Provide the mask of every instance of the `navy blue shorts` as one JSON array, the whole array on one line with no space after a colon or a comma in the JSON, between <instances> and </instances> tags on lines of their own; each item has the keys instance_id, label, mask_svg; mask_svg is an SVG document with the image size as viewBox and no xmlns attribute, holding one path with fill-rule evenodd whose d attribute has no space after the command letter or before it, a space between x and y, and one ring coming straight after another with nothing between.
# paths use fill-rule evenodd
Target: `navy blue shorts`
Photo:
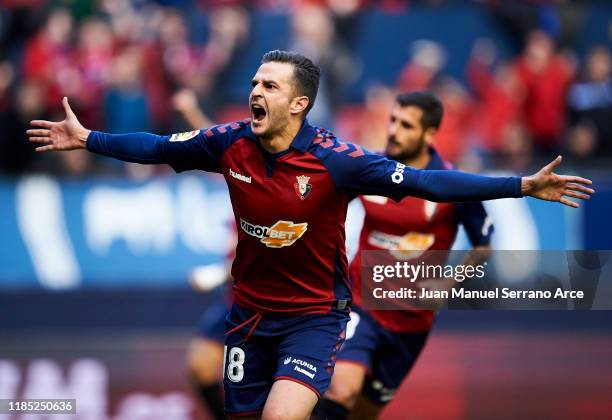
<instances>
[{"instance_id":1,"label":"navy blue shorts","mask_svg":"<svg viewBox=\"0 0 612 420\"><path fill-rule=\"evenodd\" d=\"M244 326L226 335L225 345L224 370L225 406L226 414L237 415L255 414L262 411L274 381L278 379L292 380L309 388L320 397L329 387L335 364L336 354L343 342L346 325L349 319L348 310L334 310L326 314L291 316L281 316L269 313L258 318L257 313L234 304L227 318L226 329L230 331L246 322Z\"/></svg>"},{"instance_id":2,"label":"navy blue shorts","mask_svg":"<svg viewBox=\"0 0 612 420\"><path fill-rule=\"evenodd\" d=\"M228 304L229 298L225 290L227 286L223 285L223 290L216 291L215 298L202 314L199 321L197 329L197 336L205 339L214 341L223 344L225 340L225 324L227 315L230 309L230 305Z\"/></svg>"},{"instance_id":3,"label":"navy blue shorts","mask_svg":"<svg viewBox=\"0 0 612 420\"><path fill-rule=\"evenodd\" d=\"M385 328L378 323L365 311L357 307L353 307L347 329L346 339L338 355L338 360L358 363L364 365L369 371L361 393L375 404L383 405L391 401L396 391L415 363L427 339L428 333L394 333Z\"/></svg>"}]
</instances>

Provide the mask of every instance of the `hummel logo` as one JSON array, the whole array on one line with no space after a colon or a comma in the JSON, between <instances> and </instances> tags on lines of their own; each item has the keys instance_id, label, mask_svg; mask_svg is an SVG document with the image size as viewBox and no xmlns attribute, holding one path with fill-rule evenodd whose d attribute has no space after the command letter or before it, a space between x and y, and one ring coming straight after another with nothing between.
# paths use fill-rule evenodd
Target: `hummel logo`
<instances>
[{"instance_id":1,"label":"hummel logo","mask_svg":"<svg viewBox=\"0 0 612 420\"><path fill-rule=\"evenodd\" d=\"M246 176L238 173L229 168L229 174L234 178L239 180L250 184L252 181L252 180L251 176Z\"/></svg>"}]
</instances>

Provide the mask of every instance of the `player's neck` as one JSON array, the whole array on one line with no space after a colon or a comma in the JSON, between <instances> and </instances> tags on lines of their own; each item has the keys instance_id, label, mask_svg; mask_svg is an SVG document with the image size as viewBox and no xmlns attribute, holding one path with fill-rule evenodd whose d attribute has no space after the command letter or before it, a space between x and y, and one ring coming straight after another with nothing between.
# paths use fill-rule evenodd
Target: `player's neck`
<instances>
[{"instance_id":1,"label":"player's neck","mask_svg":"<svg viewBox=\"0 0 612 420\"><path fill-rule=\"evenodd\" d=\"M413 158L405 159L402 163L410 167L417 169L424 169L429 163L431 159L431 155L428 148L424 148L426 149Z\"/></svg>"},{"instance_id":2,"label":"player's neck","mask_svg":"<svg viewBox=\"0 0 612 420\"><path fill-rule=\"evenodd\" d=\"M288 149L296 136L300 130L303 121L291 119L283 129L269 137L260 137L259 140L262 147L269 153L273 154L282 152Z\"/></svg>"}]
</instances>

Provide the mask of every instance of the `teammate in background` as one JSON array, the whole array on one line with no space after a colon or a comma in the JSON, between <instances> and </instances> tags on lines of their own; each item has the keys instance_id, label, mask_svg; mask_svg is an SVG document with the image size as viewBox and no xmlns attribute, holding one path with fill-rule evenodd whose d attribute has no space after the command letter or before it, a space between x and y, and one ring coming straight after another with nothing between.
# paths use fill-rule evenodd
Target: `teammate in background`
<instances>
[{"instance_id":1,"label":"teammate in background","mask_svg":"<svg viewBox=\"0 0 612 420\"><path fill-rule=\"evenodd\" d=\"M481 202L447 203L436 203L409 196L396 203L381 196L362 196L358 197L366 213L359 241L359 249L350 266L354 304L345 342L339 353L331 385L324 397L319 402L313 414L313 419L376 419L386 404L392 400L394 393L411 369L422 349L433 323L434 312L426 310L365 310L359 307L361 300L361 251L382 250L419 251L451 249L459 224L463 225L476 252L470 253L470 264L480 264L488 257L493 227ZM429 91L398 94L392 110L388 131L388 141L384 155L411 167L432 170L450 170L451 165L442 160L432 145L443 116L443 104ZM455 282L452 278L420 281L420 287L450 290Z\"/></svg>"},{"instance_id":2,"label":"teammate in background","mask_svg":"<svg viewBox=\"0 0 612 420\"><path fill-rule=\"evenodd\" d=\"M327 130L309 125L306 116L314 104L321 71L312 61L296 53L272 51L263 56L261 65L253 78L249 102L252 118L202 130L165 136L144 133L112 134L87 130L82 126L64 98L66 119L60 122L35 120L27 133L31 141L48 144L37 147L38 151L85 149L118 159L140 163L168 163L178 172L195 169L222 173L227 183L238 228L238 243L232 268L234 303L227 322L224 389L226 414L237 417L253 416L268 419L308 419L318 399L330 385L337 352L343 341L351 299L344 239L344 224L348 203L356 195L376 194L398 200L410 195L441 203L529 196L577 207L568 197L587 199L593 190L585 186L592 181L583 178L553 174L553 170L562 161L559 157L535 174L527 177L487 177L449 170L433 171L414 169L340 140Z\"/></svg>"}]
</instances>

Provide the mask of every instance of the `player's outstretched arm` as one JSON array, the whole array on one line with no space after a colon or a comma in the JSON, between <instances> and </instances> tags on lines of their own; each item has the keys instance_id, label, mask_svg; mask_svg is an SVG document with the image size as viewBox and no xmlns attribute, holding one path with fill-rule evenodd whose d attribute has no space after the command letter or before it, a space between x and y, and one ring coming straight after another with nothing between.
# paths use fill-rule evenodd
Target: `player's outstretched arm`
<instances>
[{"instance_id":1,"label":"player's outstretched arm","mask_svg":"<svg viewBox=\"0 0 612 420\"><path fill-rule=\"evenodd\" d=\"M66 115L65 120L58 122L35 120L31 122L33 128L26 131L30 141L42 144L36 150L40 152L51 151L64 151L78 149L86 149L91 152L125 161L146 164L168 163L177 171L196 169L219 172L219 159L234 138L232 132L244 128L244 122L231 123L226 126L211 127L207 130L196 130L189 132L163 136L141 132L121 134L113 134L88 130L82 126L68 104L68 100L64 97L63 104Z\"/></svg>"},{"instance_id":2,"label":"player's outstretched arm","mask_svg":"<svg viewBox=\"0 0 612 420\"><path fill-rule=\"evenodd\" d=\"M328 169L338 188L352 195L380 195L399 200L407 196L413 196L436 202L469 202L529 196L544 200L555 201L571 207L578 207L578 204L569 198L588 199L594 191L590 186L591 180L580 177L554 174L553 170L561 163L561 156L535 174L527 177L497 177L485 176L453 170L436 170L414 169L394 160L368 152L359 147L341 142L331 137L317 152ZM352 149L357 149L351 153L346 153Z\"/></svg>"},{"instance_id":3,"label":"player's outstretched arm","mask_svg":"<svg viewBox=\"0 0 612 420\"><path fill-rule=\"evenodd\" d=\"M41 145L36 148L36 152L55 151L66 151L86 148L86 141L91 131L83 127L80 123L70 107L67 99L65 96L62 101L63 106L66 116L64 120L59 122L54 122L43 120L35 120L31 121L31 125L38 128L30 129L26 132L30 141Z\"/></svg>"},{"instance_id":4,"label":"player's outstretched arm","mask_svg":"<svg viewBox=\"0 0 612 420\"><path fill-rule=\"evenodd\" d=\"M560 155L552 162L533 175L525 177L493 177L471 174L459 171L417 170L406 170L406 177L409 181L406 193L430 200L443 202L464 201L480 201L503 198L531 196L539 199L559 202L565 205L576 208L579 204L567 198L588 199L594 190L586 186L592 184L591 180L576 176L560 175L553 173L553 169L559 165L561 161Z\"/></svg>"},{"instance_id":5,"label":"player's outstretched arm","mask_svg":"<svg viewBox=\"0 0 612 420\"><path fill-rule=\"evenodd\" d=\"M563 157L559 156L535 174L521 179L521 191L523 196L531 196L543 200L559 202L565 205L576 208L580 205L566 197L570 197L584 200L589 199L594 190L586 186L592 184L591 180L584 178L575 176L559 175L553 172L556 167L561 163Z\"/></svg>"},{"instance_id":6,"label":"player's outstretched arm","mask_svg":"<svg viewBox=\"0 0 612 420\"><path fill-rule=\"evenodd\" d=\"M162 143L169 138L148 133L109 134L90 130L83 127L70 107L67 99L65 96L62 101L65 113L65 120L58 122L54 122L43 120L34 120L30 122L33 127L40 127L27 130L27 134L31 142L43 144L35 149L39 152L54 151L67 151L79 149L86 149L92 152L129 162L144 163L167 163L161 149Z\"/></svg>"}]
</instances>

